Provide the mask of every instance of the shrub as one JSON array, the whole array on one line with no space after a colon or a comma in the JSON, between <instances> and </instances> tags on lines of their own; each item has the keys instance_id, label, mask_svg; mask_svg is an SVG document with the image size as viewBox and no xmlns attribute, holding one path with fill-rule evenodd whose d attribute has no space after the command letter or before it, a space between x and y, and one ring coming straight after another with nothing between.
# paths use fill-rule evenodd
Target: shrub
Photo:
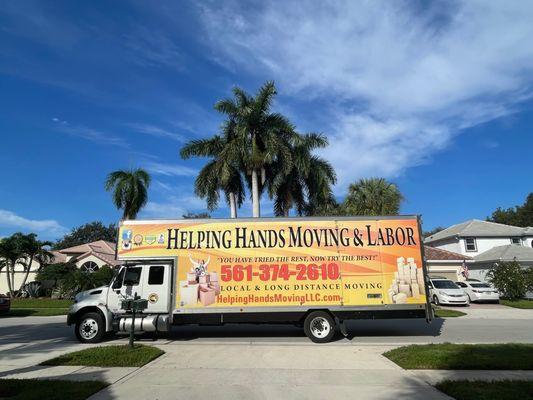
<instances>
[{"instance_id":1,"label":"shrub","mask_svg":"<svg viewBox=\"0 0 533 400\"><path fill-rule=\"evenodd\" d=\"M531 286L532 282L528 282L533 275L531 268L523 269L518 262L514 261L510 262L503 262L495 264L490 270L487 275L489 282L503 294L503 296L512 300L523 298L528 290Z\"/></svg>"},{"instance_id":2,"label":"shrub","mask_svg":"<svg viewBox=\"0 0 533 400\"><path fill-rule=\"evenodd\" d=\"M98 271L91 273L82 271L77 269L66 276L63 282L63 291L70 292L73 294L100 286L107 285L109 284L114 275L113 269L107 266L103 266Z\"/></svg>"},{"instance_id":3,"label":"shrub","mask_svg":"<svg viewBox=\"0 0 533 400\"><path fill-rule=\"evenodd\" d=\"M27 297L36 298L40 297L41 293L41 283L36 281L34 281L26 284L22 287L21 291L27 295Z\"/></svg>"}]
</instances>

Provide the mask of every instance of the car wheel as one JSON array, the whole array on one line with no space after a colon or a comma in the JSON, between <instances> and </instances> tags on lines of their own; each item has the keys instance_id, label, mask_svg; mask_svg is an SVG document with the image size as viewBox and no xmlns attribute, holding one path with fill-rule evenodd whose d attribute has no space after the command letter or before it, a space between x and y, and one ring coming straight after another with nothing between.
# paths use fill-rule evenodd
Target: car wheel
<instances>
[{"instance_id":1,"label":"car wheel","mask_svg":"<svg viewBox=\"0 0 533 400\"><path fill-rule=\"evenodd\" d=\"M100 313L94 312L90 312L85 314L84 314L77 320L75 330L76 335L79 341L83 343L96 343L100 342L103 338L105 334L105 326L103 318Z\"/></svg>"},{"instance_id":2,"label":"car wheel","mask_svg":"<svg viewBox=\"0 0 533 400\"><path fill-rule=\"evenodd\" d=\"M335 322L333 318L329 313L322 311L316 311L310 313L306 318L304 324L304 331L307 336L315 343L326 343L330 341L335 334L336 328Z\"/></svg>"},{"instance_id":3,"label":"car wheel","mask_svg":"<svg viewBox=\"0 0 533 400\"><path fill-rule=\"evenodd\" d=\"M433 302L436 306L440 305L440 303L438 298L435 294L433 297Z\"/></svg>"}]
</instances>

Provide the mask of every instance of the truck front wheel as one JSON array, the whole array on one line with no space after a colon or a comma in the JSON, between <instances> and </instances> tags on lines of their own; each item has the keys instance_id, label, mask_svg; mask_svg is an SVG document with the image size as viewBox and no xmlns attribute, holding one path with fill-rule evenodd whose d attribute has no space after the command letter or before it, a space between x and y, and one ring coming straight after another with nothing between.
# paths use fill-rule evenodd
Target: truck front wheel
<instances>
[{"instance_id":1,"label":"truck front wheel","mask_svg":"<svg viewBox=\"0 0 533 400\"><path fill-rule=\"evenodd\" d=\"M79 341L83 343L96 343L100 342L103 338L105 334L105 325L102 317L99 313L95 312L90 312L80 316L77 320L75 330L76 335Z\"/></svg>"},{"instance_id":2,"label":"truck front wheel","mask_svg":"<svg viewBox=\"0 0 533 400\"><path fill-rule=\"evenodd\" d=\"M335 330L336 326L333 317L329 313L322 311L314 311L309 314L306 318L304 324L304 331L307 336L315 343L325 343L329 342L333 338L335 334Z\"/></svg>"}]
</instances>

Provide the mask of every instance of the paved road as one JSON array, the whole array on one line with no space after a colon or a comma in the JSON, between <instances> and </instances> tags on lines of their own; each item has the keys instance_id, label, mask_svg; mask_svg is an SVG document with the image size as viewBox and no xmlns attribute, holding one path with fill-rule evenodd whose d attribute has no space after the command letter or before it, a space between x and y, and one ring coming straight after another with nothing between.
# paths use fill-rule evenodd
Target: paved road
<instances>
[{"instance_id":1,"label":"paved road","mask_svg":"<svg viewBox=\"0 0 533 400\"><path fill-rule=\"evenodd\" d=\"M350 337L325 345L313 345L303 334L301 329L289 326L259 326L251 325L216 327L177 327L166 337L153 342L146 339L147 344L155 344L167 352L164 356L140 369L133 371L77 370L76 374L105 380L114 383L105 390L94 396L94 400L123 398L146 399L204 398L208 396L224 399L280 399L284 398L313 399L347 397L370 399L409 398L414 399L448 399L429 385L424 377L414 372L405 371L380 355L385 351L399 345L409 343L449 342L465 343L522 342L533 343L533 312L499 307L471 307L468 317L437 319L430 325L418 320L394 320L354 321L347 324ZM66 327L65 317L27 317L23 318L0 318L0 377L18 373L38 376L43 373L34 366L44 360L66 352L89 347L77 343L71 328ZM78 379L68 371L57 368L47 372L52 376L64 376L70 379ZM122 339L106 342L110 344L127 341Z\"/></svg>"}]
</instances>

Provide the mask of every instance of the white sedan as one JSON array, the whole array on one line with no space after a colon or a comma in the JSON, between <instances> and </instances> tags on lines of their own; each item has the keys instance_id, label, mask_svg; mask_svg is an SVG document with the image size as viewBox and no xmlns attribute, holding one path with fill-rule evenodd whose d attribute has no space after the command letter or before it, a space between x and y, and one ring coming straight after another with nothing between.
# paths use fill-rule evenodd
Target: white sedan
<instances>
[{"instance_id":1,"label":"white sedan","mask_svg":"<svg viewBox=\"0 0 533 400\"><path fill-rule=\"evenodd\" d=\"M451 280L443 278L431 278L429 283L431 301L436 305L469 305L470 301L467 295L462 289Z\"/></svg>"},{"instance_id":2,"label":"white sedan","mask_svg":"<svg viewBox=\"0 0 533 400\"><path fill-rule=\"evenodd\" d=\"M499 302L500 297L498 292L488 284L488 283L470 280L460 282L455 283L462 288L465 292L469 298L471 302Z\"/></svg>"}]
</instances>

